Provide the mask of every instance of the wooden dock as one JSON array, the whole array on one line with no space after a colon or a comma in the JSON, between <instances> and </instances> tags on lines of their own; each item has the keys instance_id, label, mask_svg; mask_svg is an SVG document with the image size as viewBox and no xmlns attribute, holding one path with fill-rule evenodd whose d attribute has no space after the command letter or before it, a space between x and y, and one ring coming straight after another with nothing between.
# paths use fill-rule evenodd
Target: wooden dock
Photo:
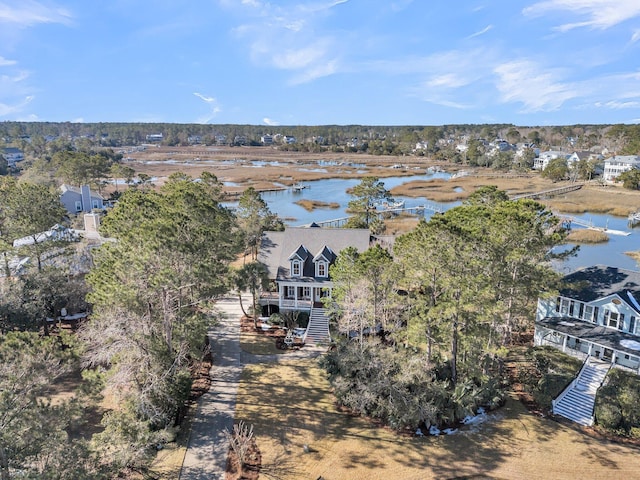
<instances>
[{"instance_id":1,"label":"wooden dock","mask_svg":"<svg viewBox=\"0 0 640 480\"><path fill-rule=\"evenodd\" d=\"M572 225L576 225L592 230L600 231L607 234L612 235L625 236L629 236L632 232L610 229L607 227L598 227L594 225L592 221L589 221L574 217L568 216L564 216L556 214L567 228L571 228Z\"/></svg>"},{"instance_id":2,"label":"wooden dock","mask_svg":"<svg viewBox=\"0 0 640 480\"><path fill-rule=\"evenodd\" d=\"M373 217L383 218L391 214L399 214L404 213L412 215L424 215L426 211L434 213L444 213L444 207L434 203L428 203L423 205L412 207L407 207L391 209L387 209L379 211L374 211L369 214ZM351 217L343 217L324 221L315 221L314 224L320 227L337 228L343 227Z\"/></svg>"},{"instance_id":3,"label":"wooden dock","mask_svg":"<svg viewBox=\"0 0 640 480\"><path fill-rule=\"evenodd\" d=\"M526 198L535 199L546 198L578 190L582 188L584 184L582 183L577 183L565 186L538 192L531 193L512 196L511 200L525 199Z\"/></svg>"}]
</instances>

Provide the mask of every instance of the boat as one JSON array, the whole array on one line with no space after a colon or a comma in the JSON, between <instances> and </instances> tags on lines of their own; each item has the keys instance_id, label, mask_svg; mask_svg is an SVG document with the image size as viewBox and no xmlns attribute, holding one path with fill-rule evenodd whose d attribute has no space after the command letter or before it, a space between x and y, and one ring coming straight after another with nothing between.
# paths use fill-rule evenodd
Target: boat
<instances>
[{"instance_id":1,"label":"boat","mask_svg":"<svg viewBox=\"0 0 640 480\"><path fill-rule=\"evenodd\" d=\"M401 201L393 202L383 202L379 205L381 206L383 210L388 210L401 209L405 207L405 202L406 201L402 200Z\"/></svg>"},{"instance_id":2,"label":"boat","mask_svg":"<svg viewBox=\"0 0 640 480\"><path fill-rule=\"evenodd\" d=\"M303 190L304 189L309 188L308 185L301 183L297 183L293 185L292 188L294 192L299 192Z\"/></svg>"}]
</instances>

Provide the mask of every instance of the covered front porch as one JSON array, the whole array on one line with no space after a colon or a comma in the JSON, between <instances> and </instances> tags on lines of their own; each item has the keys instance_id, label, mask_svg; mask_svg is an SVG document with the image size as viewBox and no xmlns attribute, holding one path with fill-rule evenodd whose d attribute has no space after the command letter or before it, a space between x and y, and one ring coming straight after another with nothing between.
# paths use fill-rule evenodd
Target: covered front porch
<instances>
[{"instance_id":1,"label":"covered front porch","mask_svg":"<svg viewBox=\"0 0 640 480\"><path fill-rule=\"evenodd\" d=\"M548 317L537 321L535 330L534 343L539 346L548 345L561 350L566 353L582 360L592 356L611 363L613 367L626 369L640 375L640 339L633 335L611 328L570 318L556 317Z\"/></svg>"},{"instance_id":2,"label":"covered front porch","mask_svg":"<svg viewBox=\"0 0 640 480\"><path fill-rule=\"evenodd\" d=\"M331 287L326 284L316 284L297 282L278 282L278 291L261 295L261 304L266 305L277 305L280 310L310 310L315 306L321 306L325 297L331 298Z\"/></svg>"}]
</instances>

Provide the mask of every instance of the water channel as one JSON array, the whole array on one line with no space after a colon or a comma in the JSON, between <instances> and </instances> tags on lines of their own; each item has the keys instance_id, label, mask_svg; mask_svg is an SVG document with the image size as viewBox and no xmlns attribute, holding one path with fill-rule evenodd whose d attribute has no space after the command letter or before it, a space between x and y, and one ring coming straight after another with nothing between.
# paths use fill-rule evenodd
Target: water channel
<instances>
[{"instance_id":1,"label":"water channel","mask_svg":"<svg viewBox=\"0 0 640 480\"><path fill-rule=\"evenodd\" d=\"M348 202L352 199L346 190L360 183L360 179L327 179L323 180L305 182L306 188L296 193L291 189L274 192L266 192L261 194L272 212L276 213L290 226L308 225L313 222L330 220L348 216L346 209ZM597 227L606 227L610 229L631 232L630 236L609 235L609 242L592 245L581 245L577 255L561 262L555 262L554 267L565 274L577 269L598 264L640 271L640 267L634 259L625 254L625 252L640 250L640 228L630 229L627 224L627 219L608 215L586 213L581 215L571 214L572 217L590 221ZM438 178L449 178L450 174L442 172L432 174L411 176L382 178L381 180L389 190L406 182L416 180L430 180ZM339 203L340 208L317 208L310 212L294 203L303 199L332 203ZM396 201L404 200L406 208L435 203L424 198L394 197ZM445 210L461 204L457 203L438 204ZM574 245L556 247L556 251L562 251ZM425 216L427 220L433 213L425 209Z\"/></svg>"}]
</instances>

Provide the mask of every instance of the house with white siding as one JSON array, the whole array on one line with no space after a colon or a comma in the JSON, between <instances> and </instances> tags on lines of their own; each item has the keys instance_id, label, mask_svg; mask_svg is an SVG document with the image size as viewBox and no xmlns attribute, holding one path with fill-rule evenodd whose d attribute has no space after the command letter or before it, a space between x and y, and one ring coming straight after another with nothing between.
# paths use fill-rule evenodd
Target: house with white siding
<instances>
[{"instance_id":1,"label":"house with white siding","mask_svg":"<svg viewBox=\"0 0 640 480\"><path fill-rule=\"evenodd\" d=\"M634 155L624 155L626 156L615 155L604 160L604 165L603 180L610 182L614 182L621 173L634 169L640 169L640 156Z\"/></svg>"}]
</instances>

